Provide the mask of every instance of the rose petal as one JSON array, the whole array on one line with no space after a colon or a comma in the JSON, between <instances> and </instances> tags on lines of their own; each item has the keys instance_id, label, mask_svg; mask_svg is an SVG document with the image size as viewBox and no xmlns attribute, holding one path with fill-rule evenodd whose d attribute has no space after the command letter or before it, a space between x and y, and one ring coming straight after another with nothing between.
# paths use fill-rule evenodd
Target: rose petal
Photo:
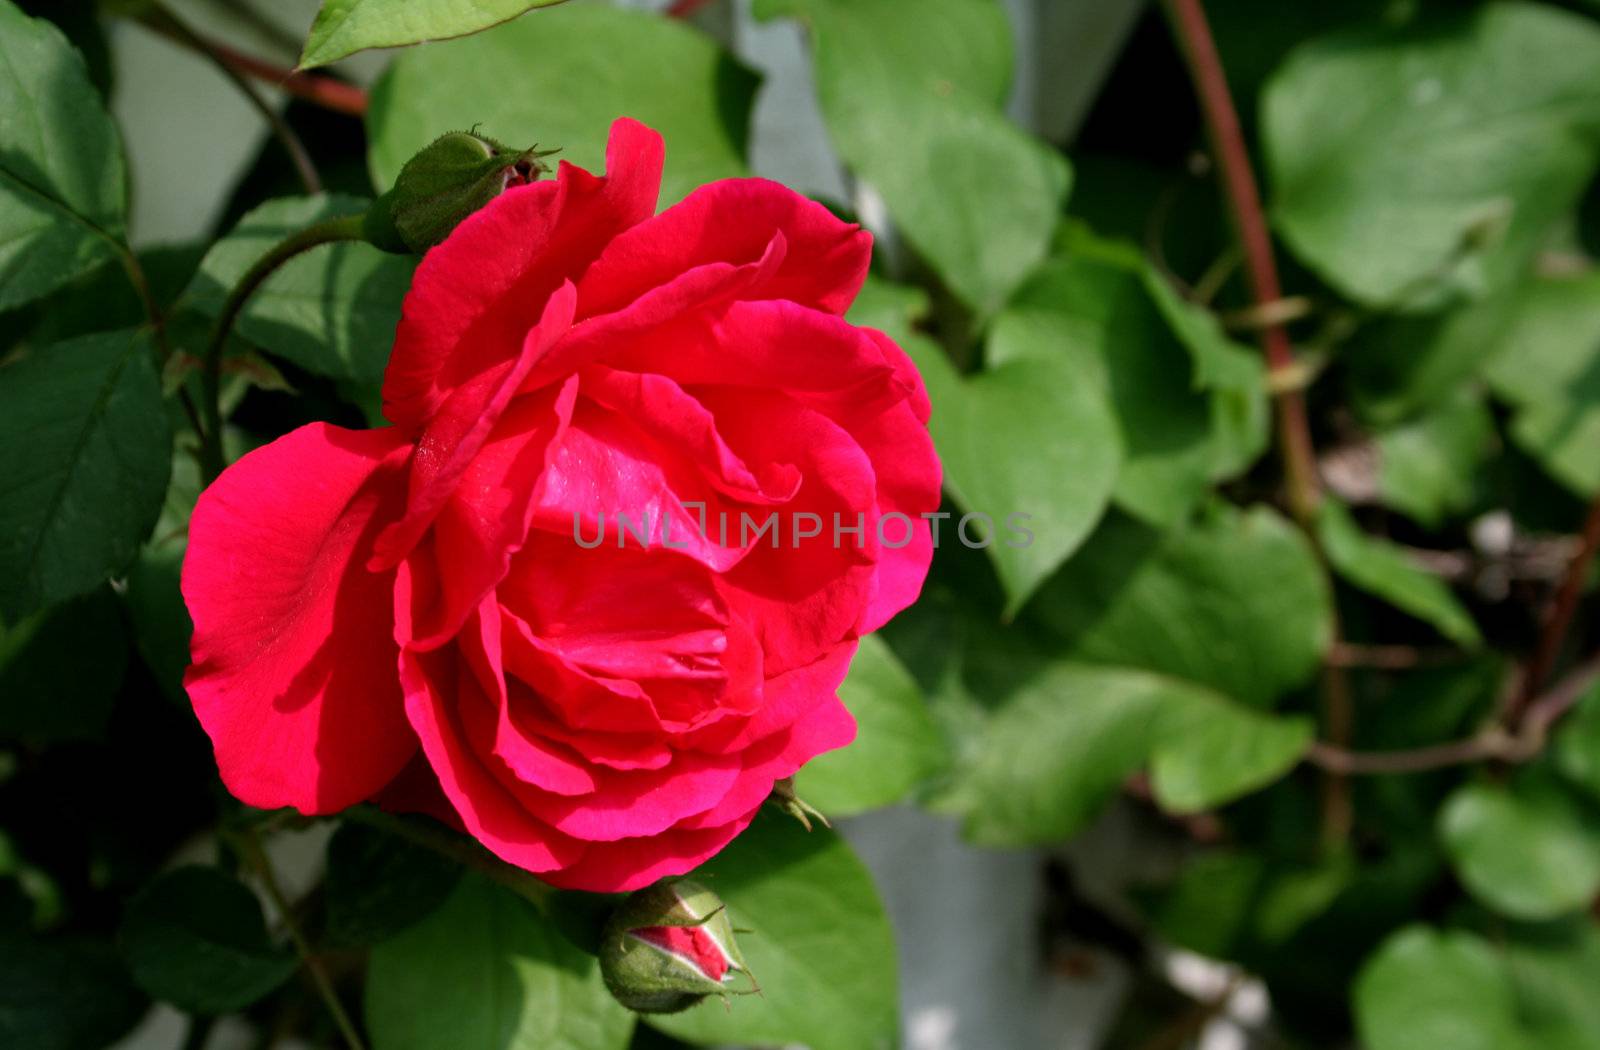
<instances>
[{"instance_id":1,"label":"rose petal","mask_svg":"<svg viewBox=\"0 0 1600 1050\"><path fill-rule=\"evenodd\" d=\"M775 783L798 772L806 762L820 754L849 745L856 738L857 722L835 695L825 694L820 700L797 717L792 724L747 747L741 754L745 765L737 784L717 806L680 824L683 829L716 826L761 803L769 796Z\"/></svg>"},{"instance_id":2,"label":"rose petal","mask_svg":"<svg viewBox=\"0 0 1600 1050\"><path fill-rule=\"evenodd\" d=\"M663 375L628 372L594 365L582 373L583 394L630 420L648 437L687 457L719 492L741 502L762 505L783 503L793 498L801 482L801 474L792 464L762 463L759 478L724 441L710 412L673 380Z\"/></svg>"},{"instance_id":3,"label":"rose petal","mask_svg":"<svg viewBox=\"0 0 1600 1050\"><path fill-rule=\"evenodd\" d=\"M712 410L728 443L748 460L763 461L794 454L805 479L795 499L777 510L778 541L753 542L740 562L721 577L724 594L761 641L769 675L809 664L854 632L871 593L878 554L876 531L876 483L871 463L853 438L834 422L784 396L723 387L694 389L694 393ZM843 530L860 528L860 535Z\"/></svg>"},{"instance_id":4,"label":"rose petal","mask_svg":"<svg viewBox=\"0 0 1600 1050\"><path fill-rule=\"evenodd\" d=\"M659 373L684 386L717 385L778 390L851 429L854 420L872 417L915 394L872 333L831 314L786 301L735 301L719 312L702 312L693 324L681 324L648 340L635 340L603 359L616 370ZM892 343L887 348L904 357ZM913 369L911 377L921 385Z\"/></svg>"},{"instance_id":5,"label":"rose petal","mask_svg":"<svg viewBox=\"0 0 1600 1050\"><path fill-rule=\"evenodd\" d=\"M760 286L781 266L787 247L782 233L774 233L763 253L756 260L741 264L714 262L694 267L652 289L618 310L583 319L525 381L525 389L534 389L633 347L643 347L658 357L673 346L683 325L697 323L700 316L711 313Z\"/></svg>"},{"instance_id":6,"label":"rose petal","mask_svg":"<svg viewBox=\"0 0 1600 1050\"><path fill-rule=\"evenodd\" d=\"M501 613L495 598L485 599L458 641L458 648L472 673L455 699L467 739L494 773L506 768L523 783L558 794L579 795L594 791L598 783L593 769L579 754L536 733L526 732L514 716L515 707L536 702L526 687L514 679L508 681L504 672L501 648L502 632ZM501 760L495 766L490 756Z\"/></svg>"},{"instance_id":7,"label":"rose petal","mask_svg":"<svg viewBox=\"0 0 1600 1050\"><path fill-rule=\"evenodd\" d=\"M221 775L235 797L263 809L291 806L305 813L329 813L364 800L393 779L416 749L395 678L396 648L392 639L392 573L372 574L363 567L370 545L386 514L398 513L403 491L401 466L410 447L397 430L350 431L313 423L243 457L202 493L192 518L181 588L195 625L186 685L198 716L214 744Z\"/></svg>"},{"instance_id":8,"label":"rose petal","mask_svg":"<svg viewBox=\"0 0 1600 1050\"><path fill-rule=\"evenodd\" d=\"M577 393L576 376L565 385L520 398L511 405L434 520L432 529L409 554L415 605L399 623L404 627L396 639L413 647L432 648L452 638L481 600L503 579L515 555L528 537L530 521L553 449L570 423Z\"/></svg>"},{"instance_id":9,"label":"rose petal","mask_svg":"<svg viewBox=\"0 0 1600 1050\"><path fill-rule=\"evenodd\" d=\"M537 324L524 338L520 355L498 364L453 389L435 416L428 421L412 455L406 515L381 532L369 568L377 571L391 568L409 553L455 491L531 369L571 326L576 292L569 281L552 293Z\"/></svg>"},{"instance_id":10,"label":"rose petal","mask_svg":"<svg viewBox=\"0 0 1600 1050\"><path fill-rule=\"evenodd\" d=\"M734 508L687 458L651 439L635 422L580 395L569 427L553 445L532 520L536 528L570 538L584 548L609 547L655 548L681 552L714 569L728 569L744 555L743 546L719 543L714 530L702 534L697 524L703 517L714 523L721 512Z\"/></svg>"},{"instance_id":11,"label":"rose petal","mask_svg":"<svg viewBox=\"0 0 1600 1050\"><path fill-rule=\"evenodd\" d=\"M411 432L427 425L454 388L502 360L513 357L543 311L546 300L564 281L577 279L618 233L649 217L655 210L664 153L659 134L625 117L612 124L604 179L563 161L556 179L510 189L464 220L445 241L431 250L419 265L404 305L383 387L384 416Z\"/></svg>"},{"instance_id":12,"label":"rose petal","mask_svg":"<svg viewBox=\"0 0 1600 1050\"><path fill-rule=\"evenodd\" d=\"M603 893L632 892L662 878L686 873L719 852L750 824L758 810L759 806L723 826L700 829L676 829L648 838L634 838L588 844L579 860L541 875L544 881L561 888Z\"/></svg>"},{"instance_id":13,"label":"rose petal","mask_svg":"<svg viewBox=\"0 0 1600 1050\"><path fill-rule=\"evenodd\" d=\"M774 232L782 232L788 246L784 265L750 297L788 300L843 315L864 282L871 256L871 235L856 225L842 222L824 207L775 182L755 178L723 180L700 187L678 204L616 237L579 283L581 317L617 310L688 269L712 261L743 263L761 257Z\"/></svg>"},{"instance_id":14,"label":"rose petal","mask_svg":"<svg viewBox=\"0 0 1600 1050\"><path fill-rule=\"evenodd\" d=\"M727 721L683 736L677 741L680 747L717 753L731 753L756 746L760 742L772 740L788 728L798 724L820 705L835 700L838 688L845 678L858 643L853 639L833 647L811 664L781 673L767 679L764 686L762 704L748 719Z\"/></svg>"},{"instance_id":15,"label":"rose petal","mask_svg":"<svg viewBox=\"0 0 1600 1050\"><path fill-rule=\"evenodd\" d=\"M918 598L930 567L934 551L930 524L924 516L939 510L941 467L926 425L915 418L910 404L904 404L856 430L856 436L874 464L877 487L877 503L879 515L903 514L904 519L881 520L882 535L873 592L858 632L872 633Z\"/></svg>"},{"instance_id":16,"label":"rose petal","mask_svg":"<svg viewBox=\"0 0 1600 1050\"><path fill-rule=\"evenodd\" d=\"M401 651L400 677L405 693L405 711L443 790L469 833L505 861L535 872L546 872L576 863L585 852L582 844L534 819L490 773L468 745L450 701L469 674L453 651L448 649L429 652ZM403 565L397 575L402 582L407 572Z\"/></svg>"}]
</instances>

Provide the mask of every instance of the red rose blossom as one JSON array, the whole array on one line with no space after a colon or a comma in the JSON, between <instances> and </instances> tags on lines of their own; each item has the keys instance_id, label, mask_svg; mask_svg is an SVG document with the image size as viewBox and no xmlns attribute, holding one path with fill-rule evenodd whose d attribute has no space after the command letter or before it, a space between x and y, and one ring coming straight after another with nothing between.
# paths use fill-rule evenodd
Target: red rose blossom
<instances>
[{"instance_id":1,"label":"red rose blossom","mask_svg":"<svg viewBox=\"0 0 1600 1050\"><path fill-rule=\"evenodd\" d=\"M380 795L451 818L499 856L565 887L622 892L695 867L745 828L777 780L854 737L854 721L835 696L858 641L916 598L929 565L940 472L926 428L929 406L915 367L886 336L842 320L868 269L870 235L780 185L755 178L714 182L655 216L663 147L653 130L623 119L613 125L604 179L563 162L556 179L511 189L469 218L422 260L406 300L382 394L390 428L362 431L310 424L242 458L202 495L193 517L182 589L195 625L187 687L229 790L251 805L325 814ZM739 536L742 512L759 522L778 512L782 542ZM800 514L825 522L817 537L791 538ZM619 514L651 523L643 542L617 527Z\"/></svg>"}]
</instances>

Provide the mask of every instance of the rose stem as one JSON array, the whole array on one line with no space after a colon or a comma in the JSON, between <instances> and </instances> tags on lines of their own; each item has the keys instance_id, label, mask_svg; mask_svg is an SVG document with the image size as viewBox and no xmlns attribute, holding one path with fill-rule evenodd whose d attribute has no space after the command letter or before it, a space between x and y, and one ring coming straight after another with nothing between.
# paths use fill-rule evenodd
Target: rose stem
<instances>
[{"instance_id":1,"label":"rose stem","mask_svg":"<svg viewBox=\"0 0 1600 1050\"><path fill-rule=\"evenodd\" d=\"M1265 216L1241 126L1201 0L1163 0L1173 32L1184 53L1213 150L1225 199L1244 257L1247 278L1255 306L1268 307L1283 297ZM1257 337L1267 362L1276 413L1279 452L1283 460L1288 500L1292 513L1317 548L1316 519L1322 496L1305 398L1299 382L1271 382L1297 375L1295 357L1286 328L1276 322L1261 325ZM1325 730L1333 747L1347 748L1353 733L1354 712L1348 679L1340 665L1325 661L1323 672ZM1345 841L1354 819L1348 783L1340 772L1330 769L1324 781L1322 828L1324 843L1331 846ZM1335 611L1329 649L1342 645L1340 626Z\"/></svg>"},{"instance_id":2,"label":"rose stem","mask_svg":"<svg viewBox=\"0 0 1600 1050\"><path fill-rule=\"evenodd\" d=\"M350 1050L365 1050L363 1042L354 1024L340 1001L334 988L326 973L317 961L311 948L294 917L292 908L278 882L269 857L263 847L256 829L251 827L233 837L244 858L257 874L264 889L280 914L285 929L306 970Z\"/></svg>"},{"instance_id":3,"label":"rose stem","mask_svg":"<svg viewBox=\"0 0 1600 1050\"><path fill-rule=\"evenodd\" d=\"M242 73L255 77L278 88L288 94L331 111L358 118L364 117L370 100L367 92L358 86L329 76L292 70L242 52L216 41L208 41L207 46L219 58Z\"/></svg>"},{"instance_id":4,"label":"rose stem","mask_svg":"<svg viewBox=\"0 0 1600 1050\"><path fill-rule=\"evenodd\" d=\"M248 270L231 291L218 316L204 356L202 376L204 423L201 451L202 472L208 484L220 474L225 464L222 446L221 375L223 353L234 322L251 295L283 264L294 257L320 245L342 241L362 240L363 213L332 219L316 224L291 235L267 252Z\"/></svg>"}]
</instances>

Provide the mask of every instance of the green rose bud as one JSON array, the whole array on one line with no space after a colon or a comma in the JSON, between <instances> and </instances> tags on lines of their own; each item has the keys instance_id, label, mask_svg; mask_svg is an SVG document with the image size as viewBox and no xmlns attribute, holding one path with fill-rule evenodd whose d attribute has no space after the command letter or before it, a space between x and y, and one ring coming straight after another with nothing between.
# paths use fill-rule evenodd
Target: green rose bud
<instances>
[{"instance_id":1,"label":"green rose bud","mask_svg":"<svg viewBox=\"0 0 1600 1050\"><path fill-rule=\"evenodd\" d=\"M639 1013L673 1013L689 1008L709 995L745 994L759 990L736 944L724 904L712 891L690 879L665 880L632 895L612 916L605 928L599 957L605 982L617 1001Z\"/></svg>"},{"instance_id":2,"label":"green rose bud","mask_svg":"<svg viewBox=\"0 0 1600 1050\"><path fill-rule=\"evenodd\" d=\"M367 213L363 230L365 238L380 249L400 254L420 254L444 240L462 220L512 186L527 184L549 170L539 159L555 151L515 150L476 132L452 132L439 138L407 161L391 189L377 199Z\"/></svg>"}]
</instances>

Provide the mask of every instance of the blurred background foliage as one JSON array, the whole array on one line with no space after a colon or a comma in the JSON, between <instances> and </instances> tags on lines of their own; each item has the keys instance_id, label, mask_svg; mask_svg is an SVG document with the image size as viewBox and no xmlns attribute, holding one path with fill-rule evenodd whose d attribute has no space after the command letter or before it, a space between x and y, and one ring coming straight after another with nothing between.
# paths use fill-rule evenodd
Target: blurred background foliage
<instances>
[{"instance_id":1,"label":"blurred background foliage","mask_svg":"<svg viewBox=\"0 0 1600 1050\"><path fill-rule=\"evenodd\" d=\"M1362 1047L1372 1050L1591 1050L1600 1046L1600 622L1592 596L1600 510L1600 7L1528 0L1208 0L1215 65L1185 0L768 0L542 6L519 1L353 0L295 0L0 0L0 1046L24 1048L322 1046L571 1050L808 1044L812 1049ZM206 334L230 287L271 243L314 220L359 210L435 134L469 126L600 168L607 125L622 113L657 127L669 145L663 205L710 179L756 173L782 179L874 229L880 248L853 320L884 329L911 352L928 381L951 518L923 600L863 645L843 694L862 724L859 742L802 772L800 794L841 821L843 835L765 819L705 868L740 926L766 995L637 1024L600 985L581 930L600 902L562 894L537 906L464 865L370 826L245 811L225 796L181 689L189 626L177 590L187 517L200 488L192 407ZM249 302L223 376L233 455L308 421L379 422L377 389L412 263L348 243L299 257ZM1027 549L949 542L963 511L1031 513Z\"/></svg>"}]
</instances>

